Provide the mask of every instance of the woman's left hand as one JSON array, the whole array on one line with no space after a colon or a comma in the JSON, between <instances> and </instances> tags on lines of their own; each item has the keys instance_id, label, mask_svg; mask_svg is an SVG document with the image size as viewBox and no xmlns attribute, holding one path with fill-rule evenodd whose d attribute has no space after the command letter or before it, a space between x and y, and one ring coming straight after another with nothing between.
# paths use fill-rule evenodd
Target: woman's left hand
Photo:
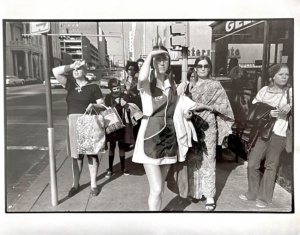
<instances>
[{"instance_id":1,"label":"woman's left hand","mask_svg":"<svg viewBox=\"0 0 300 235\"><path fill-rule=\"evenodd\" d=\"M90 103L86 109L86 112L91 112L93 110L94 104L92 103Z\"/></svg>"},{"instance_id":2,"label":"woman's left hand","mask_svg":"<svg viewBox=\"0 0 300 235\"><path fill-rule=\"evenodd\" d=\"M205 110L209 111L214 112L214 109L210 106L204 104L198 103L197 102L197 106L195 110L200 111Z\"/></svg>"},{"instance_id":3,"label":"woman's left hand","mask_svg":"<svg viewBox=\"0 0 300 235\"><path fill-rule=\"evenodd\" d=\"M288 114L291 110L291 106L288 104L284 105L283 106L278 108L281 113Z\"/></svg>"}]
</instances>

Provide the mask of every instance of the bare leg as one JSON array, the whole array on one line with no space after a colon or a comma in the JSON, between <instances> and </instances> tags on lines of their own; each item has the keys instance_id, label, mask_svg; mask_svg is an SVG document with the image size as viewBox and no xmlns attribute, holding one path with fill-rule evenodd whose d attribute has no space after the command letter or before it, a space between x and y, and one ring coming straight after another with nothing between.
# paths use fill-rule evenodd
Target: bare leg
<instances>
[{"instance_id":1,"label":"bare leg","mask_svg":"<svg viewBox=\"0 0 300 235\"><path fill-rule=\"evenodd\" d=\"M80 176L82 171L83 163L83 156L85 155L79 155L79 158L78 159L72 158L72 171L73 179L73 183L72 187L77 188L78 188Z\"/></svg>"},{"instance_id":2,"label":"bare leg","mask_svg":"<svg viewBox=\"0 0 300 235\"><path fill-rule=\"evenodd\" d=\"M162 199L164 191L165 181L170 168L170 164L166 165L162 165L160 166L162 177L162 182L161 195L161 199Z\"/></svg>"},{"instance_id":3,"label":"bare leg","mask_svg":"<svg viewBox=\"0 0 300 235\"><path fill-rule=\"evenodd\" d=\"M96 179L99 166L99 159L97 155L87 155L88 159L89 170L90 174L91 182L91 188L96 188L97 186Z\"/></svg>"},{"instance_id":4,"label":"bare leg","mask_svg":"<svg viewBox=\"0 0 300 235\"><path fill-rule=\"evenodd\" d=\"M149 210L152 211L160 211L161 209L162 201L162 197L164 185L164 182L167 175L168 170L170 166L171 165L167 165L162 167L158 165L144 164L145 171L147 176L150 188L150 194L148 200Z\"/></svg>"}]
</instances>

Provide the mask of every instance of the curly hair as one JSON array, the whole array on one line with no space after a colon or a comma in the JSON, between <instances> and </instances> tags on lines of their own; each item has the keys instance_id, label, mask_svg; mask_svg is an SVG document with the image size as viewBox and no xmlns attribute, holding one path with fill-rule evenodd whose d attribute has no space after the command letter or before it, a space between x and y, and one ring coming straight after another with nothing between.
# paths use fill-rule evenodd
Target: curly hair
<instances>
[{"instance_id":1,"label":"curly hair","mask_svg":"<svg viewBox=\"0 0 300 235\"><path fill-rule=\"evenodd\" d=\"M127 72L130 66L133 66L135 68L135 72L138 73L139 71L138 63L133 61L128 61L125 68L126 72Z\"/></svg>"}]
</instances>

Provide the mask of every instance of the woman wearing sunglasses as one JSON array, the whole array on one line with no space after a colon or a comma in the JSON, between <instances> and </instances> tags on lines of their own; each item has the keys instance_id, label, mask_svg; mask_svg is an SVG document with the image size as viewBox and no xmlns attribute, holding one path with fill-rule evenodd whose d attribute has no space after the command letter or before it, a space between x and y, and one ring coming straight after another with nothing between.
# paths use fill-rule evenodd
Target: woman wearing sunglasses
<instances>
[{"instance_id":1,"label":"woman wearing sunglasses","mask_svg":"<svg viewBox=\"0 0 300 235\"><path fill-rule=\"evenodd\" d=\"M197 103L208 105L213 108L213 111L202 110L202 111L193 111L192 121L197 132L198 142L194 142L193 147L188 150L187 157L189 188L189 198L201 199L203 195L206 199L206 204L205 209L208 211L212 211L216 208L216 204L214 198L216 191L215 183L216 177L216 145L222 145L224 137L229 135L231 132L231 127L233 123L234 116L227 96L224 89L219 82L211 79L212 65L210 58L206 56L200 56L195 60L194 67L196 84L193 87L188 95Z\"/></svg>"}]
</instances>

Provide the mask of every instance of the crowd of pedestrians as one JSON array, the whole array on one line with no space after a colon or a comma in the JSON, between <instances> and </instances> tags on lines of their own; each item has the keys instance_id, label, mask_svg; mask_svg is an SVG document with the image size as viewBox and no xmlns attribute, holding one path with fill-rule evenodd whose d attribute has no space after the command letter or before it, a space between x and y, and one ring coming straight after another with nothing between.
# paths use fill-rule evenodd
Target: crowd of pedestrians
<instances>
[{"instance_id":1,"label":"crowd of pedestrians","mask_svg":"<svg viewBox=\"0 0 300 235\"><path fill-rule=\"evenodd\" d=\"M205 197L207 211L213 211L216 207L215 197L216 191L216 147L221 145L232 132L232 126L235 120L231 105L226 93L220 82L212 79L212 62L208 56L199 56L195 61L193 67L188 70L187 77L181 77L181 84L176 84L173 78L168 50L162 46L155 46L145 60L129 61L125 67L126 75L123 88L119 79L111 78L108 84L109 93L104 97L99 86L91 83L85 78L86 70L85 61L76 61L70 65L65 65L53 68L53 74L67 91L66 99L68 108L68 153L72 160L73 183L69 192L69 197L73 196L79 191L80 183L80 175L83 165L84 154L77 154L76 121L83 113L91 112L95 109L102 110L106 107L115 108L125 127L106 135L106 150L108 150L109 164L105 177L110 178L115 172L114 165L115 151L118 144L121 169L122 175L130 175L125 163L125 152L133 149L132 161L143 165L149 184L148 206L150 211L160 211L161 207L166 178L172 165L182 162L187 162L187 175L185 183L188 189L187 198L191 201ZM273 83L261 89L256 96L252 103L263 102L275 108L269 114L274 122L272 126L270 138L265 139L260 135L249 156L248 173L248 189L246 193L241 192L240 199L245 200L256 200L257 207L266 207L271 203L280 152L285 147L288 124L288 117L291 113L292 108L291 97L292 91L287 86L289 75L288 66L281 64L277 64L270 68L270 75ZM97 186L96 178L99 166L98 155L87 155L91 181L91 194L96 197L100 192ZM266 154L265 172L261 181L259 177L260 162ZM229 72L232 76L234 68L238 68L235 63ZM67 72L72 72L72 76L65 76Z\"/></svg>"}]
</instances>

